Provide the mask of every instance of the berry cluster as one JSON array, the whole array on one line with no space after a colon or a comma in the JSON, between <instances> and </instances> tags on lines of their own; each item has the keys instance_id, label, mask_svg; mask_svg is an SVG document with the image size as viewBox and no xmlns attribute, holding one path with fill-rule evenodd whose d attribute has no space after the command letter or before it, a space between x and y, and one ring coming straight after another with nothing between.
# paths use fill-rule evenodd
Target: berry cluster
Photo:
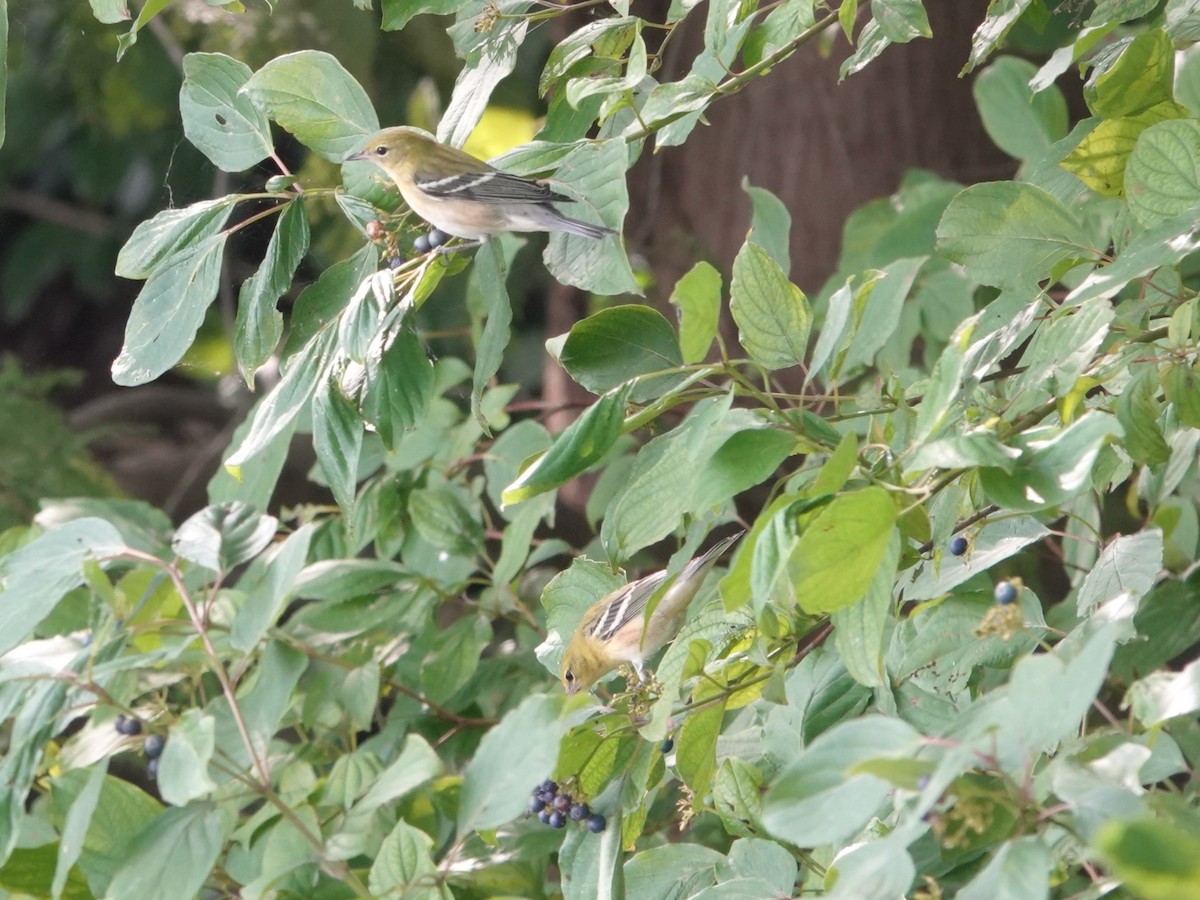
<instances>
[{"instance_id":1,"label":"berry cluster","mask_svg":"<svg viewBox=\"0 0 1200 900\"><path fill-rule=\"evenodd\" d=\"M589 831L593 833L604 832L607 822L603 815L591 811L587 803L574 800L568 792L560 790L558 785L552 780L546 780L533 791L529 805L529 811L536 814L541 822L557 829L565 827L567 820L584 821Z\"/></svg>"},{"instance_id":2,"label":"berry cluster","mask_svg":"<svg viewBox=\"0 0 1200 900\"><path fill-rule=\"evenodd\" d=\"M436 228L430 231L428 235L421 235L416 238L413 246L415 252L422 255L445 244L450 240L452 236Z\"/></svg>"},{"instance_id":3,"label":"berry cluster","mask_svg":"<svg viewBox=\"0 0 1200 900\"><path fill-rule=\"evenodd\" d=\"M158 761L165 747L165 737L155 734L150 734L143 740L143 750L149 761L147 769L151 777L157 777ZM114 727L117 732L126 736L135 736L143 733L143 723L135 716L118 715L114 721Z\"/></svg>"}]
</instances>

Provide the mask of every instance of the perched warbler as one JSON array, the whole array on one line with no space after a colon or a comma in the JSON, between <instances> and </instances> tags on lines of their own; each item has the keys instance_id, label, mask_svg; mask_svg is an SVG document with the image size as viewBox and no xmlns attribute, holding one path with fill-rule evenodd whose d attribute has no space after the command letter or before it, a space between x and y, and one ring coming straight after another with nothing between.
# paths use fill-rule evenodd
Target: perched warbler
<instances>
[{"instance_id":1,"label":"perched warbler","mask_svg":"<svg viewBox=\"0 0 1200 900\"><path fill-rule=\"evenodd\" d=\"M383 130L370 139L363 149L348 156L346 160L367 160L375 164L395 181L404 200L413 211L440 230L468 240L481 240L500 232L563 231L595 239L615 233L612 229L567 217L551 204L572 199L537 181L505 173L463 151L441 143L425 131L401 125Z\"/></svg>"},{"instance_id":2,"label":"perched warbler","mask_svg":"<svg viewBox=\"0 0 1200 900\"><path fill-rule=\"evenodd\" d=\"M604 675L624 662L631 663L641 676L644 661L676 635L684 623L687 609L718 557L741 536L741 532L719 542L706 552L688 562L671 583L647 619L645 613L648 601L663 585L668 572L662 571L632 582L610 593L588 609L567 646L562 659L561 679L568 696L589 688Z\"/></svg>"}]
</instances>

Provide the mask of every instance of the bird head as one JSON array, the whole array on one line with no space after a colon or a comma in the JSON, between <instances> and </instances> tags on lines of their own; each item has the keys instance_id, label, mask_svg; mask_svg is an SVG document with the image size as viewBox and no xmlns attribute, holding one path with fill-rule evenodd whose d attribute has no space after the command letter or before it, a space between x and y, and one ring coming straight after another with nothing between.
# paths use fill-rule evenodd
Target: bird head
<instances>
[{"instance_id":1,"label":"bird head","mask_svg":"<svg viewBox=\"0 0 1200 900\"><path fill-rule=\"evenodd\" d=\"M382 130L369 139L363 149L347 156L345 161L366 160L385 168L389 165L395 165L425 145L437 143L431 134L420 129L408 126L398 126Z\"/></svg>"}]
</instances>

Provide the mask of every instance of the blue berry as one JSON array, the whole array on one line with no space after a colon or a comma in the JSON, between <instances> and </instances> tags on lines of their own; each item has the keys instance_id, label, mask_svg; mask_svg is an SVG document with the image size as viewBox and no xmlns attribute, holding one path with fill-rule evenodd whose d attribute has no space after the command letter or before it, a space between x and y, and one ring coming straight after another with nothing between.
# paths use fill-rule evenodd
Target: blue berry
<instances>
[{"instance_id":1,"label":"blue berry","mask_svg":"<svg viewBox=\"0 0 1200 900\"><path fill-rule=\"evenodd\" d=\"M581 821L589 817L591 811L587 803L578 803L571 806L568 813L568 817L573 821Z\"/></svg>"},{"instance_id":2,"label":"blue berry","mask_svg":"<svg viewBox=\"0 0 1200 900\"><path fill-rule=\"evenodd\" d=\"M538 820L544 824L550 824L550 820L552 814L550 810L543 808L538 814Z\"/></svg>"},{"instance_id":3,"label":"blue berry","mask_svg":"<svg viewBox=\"0 0 1200 900\"><path fill-rule=\"evenodd\" d=\"M660 753L667 754L673 750L674 744L673 739L667 738L660 744Z\"/></svg>"},{"instance_id":4,"label":"blue berry","mask_svg":"<svg viewBox=\"0 0 1200 900\"><path fill-rule=\"evenodd\" d=\"M146 756L153 760L160 756L165 746L165 739L160 735L148 735L144 741L143 746Z\"/></svg>"},{"instance_id":5,"label":"blue berry","mask_svg":"<svg viewBox=\"0 0 1200 900\"><path fill-rule=\"evenodd\" d=\"M968 542L965 537L958 535L951 540L949 547L950 553L954 556L960 556L964 554L968 548Z\"/></svg>"},{"instance_id":6,"label":"blue berry","mask_svg":"<svg viewBox=\"0 0 1200 900\"><path fill-rule=\"evenodd\" d=\"M604 831L606 827L606 819L602 814L595 813L588 818L586 824L587 829L592 833L600 833Z\"/></svg>"},{"instance_id":7,"label":"blue berry","mask_svg":"<svg viewBox=\"0 0 1200 900\"><path fill-rule=\"evenodd\" d=\"M555 809L562 812L567 812L572 804L569 796L565 794L559 794L554 799L552 804Z\"/></svg>"},{"instance_id":8,"label":"blue berry","mask_svg":"<svg viewBox=\"0 0 1200 900\"><path fill-rule=\"evenodd\" d=\"M539 793L545 793L556 794L559 786L553 780L547 779L536 788Z\"/></svg>"},{"instance_id":9,"label":"blue berry","mask_svg":"<svg viewBox=\"0 0 1200 900\"><path fill-rule=\"evenodd\" d=\"M388 263L390 269L395 270L404 264L405 260L402 255L398 255L391 258Z\"/></svg>"},{"instance_id":10,"label":"blue berry","mask_svg":"<svg viewBox=\"0 0 1200 900\"><path fill-rule=\"evenodd\" d=\"M159 759L156 757L149 760L147 767L148 774L153 778L156 779L159 765Z\"/></svg>"},{"instance_id":11,"label":"blue berry","mask_svg":"<svg viewBox=\"0 0 1200 900\"><path fill-rule=\"evenodd\" d=\"M435 228L429 232L427 239L431 248L437 248L445 244L451 239L451 235L439 229Z\"/></svg>"},{"instance_id":12,"label":"blue berry","mask_svg":"<svg viewBox=\"0 0 1200 900\"><path fill-rule=\"evenodd\" d=\"M142 722L136 717L119 715L114 722L114 726L118 733L128 736L133 736L142 733Z\"/></svg>"},{"instance_id":13,"label":"blue berry","mask_svg":"<svg viewBox=\"0 0 1200 900\"><path fill-rule=\"evenodd\" d=\"M540 796L534 795L529 802L529 811L532 813L538 813L545 809L546 805Z\"/></svg>"},{"instance_id":14,"label":"blue berry","mask_svg":"<svg viewBox=\"0 0 1200 900\"><path fill-rule=\"evenodd\" d=\"M420 255L423 255L429 252L432 248L428 236L424 235L419 235L414 241L413 248L416 253Z\"/></svg>"},{"instance_id":15,"label":"blue berry","mask_svg":"<svg viewBox=\"0 0 1200 900\"><path fill-rule=\"evenodd\" d=\"M994 598L997 603L1002 605L1012 603L1017 599L1018 593L1016 586L1007 580L999 582L995 587L994 592Z\"/></svg>"},{"instance_id":16,"label":"blue berry","mask_svg":"<svg viewBox=\"0 0 1200 900\"><path fill-rule=\"evenodd\" d=\"M563 828L566 823L566 818L562 812L556 810L548 816L548 823L552 828L559 829Z\"/></svg>"}]
</instances>

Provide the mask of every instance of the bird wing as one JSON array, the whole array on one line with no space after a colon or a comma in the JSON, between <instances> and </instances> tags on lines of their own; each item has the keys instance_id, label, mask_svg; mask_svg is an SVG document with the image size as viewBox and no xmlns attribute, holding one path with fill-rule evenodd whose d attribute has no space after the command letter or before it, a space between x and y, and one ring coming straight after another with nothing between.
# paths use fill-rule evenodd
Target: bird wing
<instances>
[{"instance_id":1,"label":"bird wing","mask_svg":"<svg viewBox=\"0 0 1200 900\"><path fill-rule=\"evenodd\" d=\"M617 590L603 607L594 621L585 625L585 633L602 641L609 639L624 626L630 622L644 615L647 603L666 578L667 573L663 571L635 581Z\"/></svg>"},{"instance_id":2,"label":"bird wing","mask_svg":"<svg viewBox=\"0 0 1200 900\"><path fill-rule=\"evenodd\" d=\"M457 198L492 203L512 202L541 203L552 201L564 201L570 199L545 185L529 179L494 170L443 176L418 172L414 174L414 182L425 193L438 197Z\"/></svg>"}]
</instances>

